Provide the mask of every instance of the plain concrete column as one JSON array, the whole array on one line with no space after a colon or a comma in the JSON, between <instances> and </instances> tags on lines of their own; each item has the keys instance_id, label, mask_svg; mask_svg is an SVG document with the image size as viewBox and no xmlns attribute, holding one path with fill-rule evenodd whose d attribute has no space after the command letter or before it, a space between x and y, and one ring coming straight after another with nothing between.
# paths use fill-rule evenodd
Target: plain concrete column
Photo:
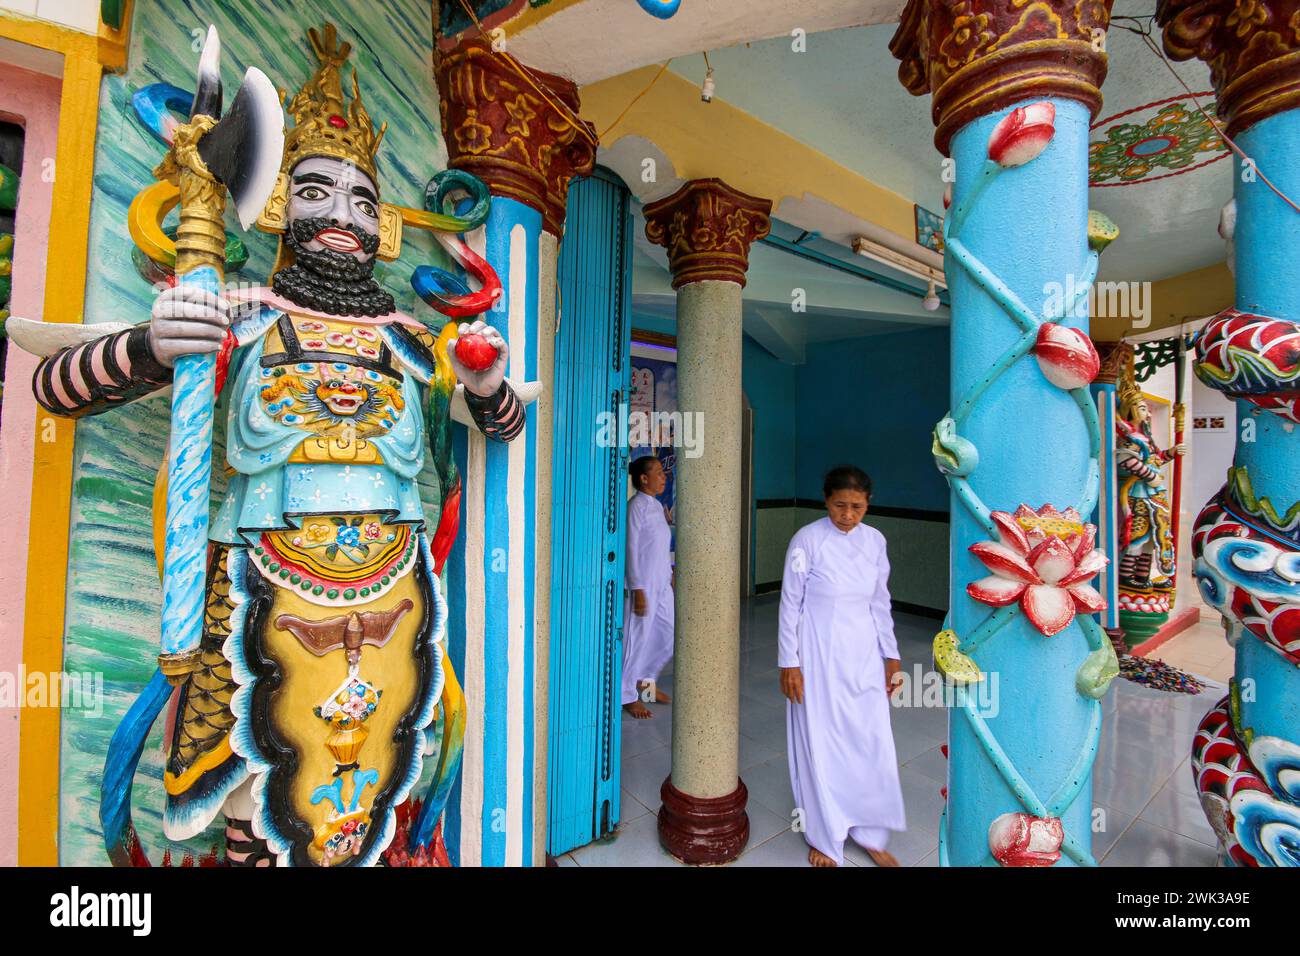
<instances>
[{"instance_id":1,"label":"plain concrete column","mask_svg":"<svg viewBox=\"0 0 1300 956\"><path fill-rule=\"evenodd\" d=\"M674 855L690 863L722 863L737 857L748 841L747 792L738 775L739 717L739 568L737 557L743 503L740 498L742 438L742 296L750 244L768 233L770 203L736 191L719 180L691 180L670 197L645 206L648 238L666 248L677 294L678 399L684 433L693 428L694 448L681 447L677 457L675 645L672 771L660 790L663 803L658 819L661 842Z\"/></svg>"}]
</instances>

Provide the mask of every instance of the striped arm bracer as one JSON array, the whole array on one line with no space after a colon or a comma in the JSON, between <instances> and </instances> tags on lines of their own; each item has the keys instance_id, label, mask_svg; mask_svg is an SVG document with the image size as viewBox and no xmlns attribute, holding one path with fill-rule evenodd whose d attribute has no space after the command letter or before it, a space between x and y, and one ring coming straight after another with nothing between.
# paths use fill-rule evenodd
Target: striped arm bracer
<instances>
[{"instance_id":1,"label":"striped arm bracer","mask_svg":"<svg viewBox=\"0 0 1300 956\"><path fill-rule=\"evenodd\" d=\"M479 428L487 438L508 443L521 433L526 422L525 408L508 384L503 381L498 390L491 396L484 398L464 389L464 396L471 415Z\"/></svg>"},{"instance_id":2,"label":"striped arm bracer","mask_svg":"<svg viewBox=\"0 0 1300 956\"><path fill-rule=\"evenodd\" d=\"M33 388L36 399L43 408L57 415L74 418L96 414L127 403L171 384L173 371L158 363L147 340L148 325L140 325L130 329L113 333L83 344L66 348L40 361L34 374Z\"/></svg>"}]
</instances>

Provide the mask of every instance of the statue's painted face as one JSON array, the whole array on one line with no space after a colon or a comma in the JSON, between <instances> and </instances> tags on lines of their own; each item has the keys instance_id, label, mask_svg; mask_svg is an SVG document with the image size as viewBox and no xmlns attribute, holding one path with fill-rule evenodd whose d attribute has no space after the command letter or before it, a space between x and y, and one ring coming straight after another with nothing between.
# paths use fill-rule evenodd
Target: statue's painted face
<instances>
[{"instance_id":1,"label":"statue's painted face","mask_svg":"<svg viewBox=\"0 0 1300 956\"><path fill-rule=\"evenodd\" d=\"M348 255L363 263L372 260L378 245L379 223L379 202L376 184L366 173L347 161L326 157L310 157L297 164L290 173L289 198L287 212L292 230L295 222L312 225L310 238L303 234L300 225L297 234L303 249L313 252L327 251Z\"/></svg>"},{"instance_id":2,"label":"statue's painted face","mask_svg":"<svg viewBox=\"0 0 1300 956\"><path fill-rule=\"evenodd\" d=\"M1139 401L1136 406L1136 415L1138 423L1144 423L1150 420L1151 417L1149 407L1145 401Z\"/></svg>"}]
</instances>

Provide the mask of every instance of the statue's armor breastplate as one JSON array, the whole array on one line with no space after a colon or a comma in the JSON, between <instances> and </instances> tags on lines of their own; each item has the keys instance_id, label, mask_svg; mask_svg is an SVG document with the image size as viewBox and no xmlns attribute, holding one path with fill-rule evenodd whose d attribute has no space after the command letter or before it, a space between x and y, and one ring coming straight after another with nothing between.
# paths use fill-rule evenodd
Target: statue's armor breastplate
<instances>
[{"instance_id":1,"label":"statue's armor breastplate","mask_svg":"<svg viewBox=\"0 0 1300 956\"><path fill-rule=\"evenodd\" d=\"M390 432L403 410L402 375L387 344L375 329L346 321L284 314L268 333L261 360L261 385L259 399L266 413L275 421L311 433L288 461L293 462L341 461L362 464L377 463L383 459L369 439Z\"/></svg>"},{"instance_id":2,"label":"statue's armor breastplate","mask_svg":"<svg viewBox=\"0 0 1300 956\"><path fill-rule=\"evenodd\" d=\"M368 515L364 523L409 524L421 529L424 518L417 480L423 465L426 436L417 381L396 360L387 329L347 319L279 313L268 317L268 330L241 355L230 393L226 457L232 471L226 498L212 527L212 540L237 545L258 543L263 531L301 530L306 515L346 515L349 521Z\"/></svg>"}]
</instances>

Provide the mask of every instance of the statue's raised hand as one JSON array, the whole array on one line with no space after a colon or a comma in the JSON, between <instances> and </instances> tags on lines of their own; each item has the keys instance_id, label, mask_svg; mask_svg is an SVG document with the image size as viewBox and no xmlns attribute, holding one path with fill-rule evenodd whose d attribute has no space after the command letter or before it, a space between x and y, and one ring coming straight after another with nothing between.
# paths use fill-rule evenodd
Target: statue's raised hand
<instances>
[{"instance_id":1,"label":"statue's raised hand","mask_svg":"<svg viewBox=\"0 0 1300 956\"><path fill-rule=\"evenodd\" d=\"M160 293L153 306L148 334L148 341L157 361L167 367L172 367L176 359L184 355L218 352L230 323L230 308L227 300L215 293L193 286L178 285Z\"/></svg>"},{"instance_id":2,"label":"statue's raised hand","mask_svg":"<svg viewBox=\"0 0 1300 956\"><path fill-rule=\"evenodd\" d=\"M509 354L506 341L496 329L480 320L470 323L460 323L457 332L458 337L447 341L447 355L458 380L468 391L485 398L495 395L505 378ZM496 358L488 367L477 371L469 369L456 354L456 348L460 337L472 334L480 336L497 351Z\"/></svg>"}]
</instances>

